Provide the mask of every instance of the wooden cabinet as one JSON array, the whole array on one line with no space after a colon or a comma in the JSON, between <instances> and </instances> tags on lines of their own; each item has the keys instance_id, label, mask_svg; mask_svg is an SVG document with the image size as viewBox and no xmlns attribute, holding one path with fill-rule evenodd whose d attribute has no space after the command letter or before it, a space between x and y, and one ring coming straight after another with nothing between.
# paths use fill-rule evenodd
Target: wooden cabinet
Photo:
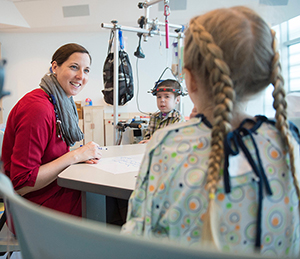
<instances>
[{"instance_id":1,"label":"wooden cabinet","mask_svg":"<svg viewBox=\"0 0 300 259\"><path fill-rule=\"evenodd\" d=\"M83 109L83 120L84 140L84 144L86 144L91 141L93 141L100 145L100 146L104 146L104 111L103 106L84 106Z\"/></svg>"}]
</instances>

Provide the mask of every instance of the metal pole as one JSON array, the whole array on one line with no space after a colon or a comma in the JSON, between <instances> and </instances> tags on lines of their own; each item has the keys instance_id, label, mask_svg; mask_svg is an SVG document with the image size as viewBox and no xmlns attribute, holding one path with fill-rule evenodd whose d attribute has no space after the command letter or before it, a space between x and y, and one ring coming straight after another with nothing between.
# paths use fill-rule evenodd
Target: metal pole
<instances>
[{"instance_id":1,"label":"metal pole","mask_svg":"<svg viewBox=\"0 0 300 259\"><path fill-rule=\"evenodd\" d=\"M178 69L177 67L178 75L178 79L180 83L183 81L182 74L182 61L181 63L182 57L181 49L182 41L181 42L182 37L183 37L181 32L179 33L178 34L178 46L177 44L178 50Z\"/></svg>"},{"instance_id":2,"label":"metal pole","mask_svg":"<svg viewBox=\"0 0 300 259\"><path fill-rule=\"evenodd\" d=\"M181 29L182 27L182 25L172 24L169 23L169 27L176 28L177 29ZM157 21L155 21L156 26L157 25L161 26L165 26L165 23ZM153 24L155 22L152 21L147 21L148 24Z\"/></svg>"},{"instance_id":3,"label":"metal pole","mask_svg":"<svg viewBox=\"0 0 300 259\"><path fill-rule=\"evenodd\" d=\"M143 3L143 6L146 8L151 6L152 5L160 2L164 0L154 0L149 2L148 1Z\"/></svg>"},{"instance_id":4,"label":"metal pole","mask_svg":"<svg viewBox=\"0 0 300 259\"><path fill-rule=\"evenodd\" d=\"M149 26L147 20L148 22L150 10L148 7L149 6L144 6L145 12L144 11L145 20L144 29L148 31L149 30ZM143 33L144 41L147 42L148 40L148 35L144 34Z\"/></svg>"},{"instance_id":5,"label":"metal pole","mask_svg":"<svg viewBox=\"0 0 300 259\"><path fill-rule=\"evenodd\" d=\"M119 24L118 28L123 31L128 31L140 33L149 33L149 31L144 29L132 27L124 26L120 26ZM114 29L114 26L110 24L106 23L101 23L101 27L104 28L110 29Z\"/></svg>"},{"instance_id":6,"label":"metal pole","mask_svg":"<svg viewBox=\"0 0 300 259\"><path fill-rule=\"evenodd\" d=\"M178 33L177 47L178 49L178 64L177 71L178 75L177 76L178 80L180 83L181 84L183 80L182 75L181 58L182 60L181 51L181 39L182 35L181 34L183 33ZM182 114L183 108L182 97L181 99L180 97L179 110Z\"/></svg>"},{"instance_id":7,"label":"metal pole","mask_svg":"<svg viewBox=\"0 0 300 259\"><path fill-rule=\"evenodd\" d=\"M159 35L159 32L157 31L151 31L139 28L124 26L118 26L118 29L123 31L138 32L136 33L150 34L150 36L157 35ZM101 27L104 28L110 29L114 29L114 26L110 24L105 23L101 23ZM178 33L169 33L169 37L177 38L178 37ZM167 34L164 32L160 32L160 35L164 36Z\"/></svg>"},{"instance_id":8,"label":"metal pole","mask_svg":"<svg viewBox=\"0 0 300 259\"><path fill-rule=\"evenodd\" d=\"M117 25L117 21L112 21L114 30L114 121L113 119L114 123L113 128L114 128L113 141L114 145L116 145L117 138L117 134L118 114L118 106L119 86L119 79L118 77L119 67L119 26Z\"/></svg>"}]
</instances>

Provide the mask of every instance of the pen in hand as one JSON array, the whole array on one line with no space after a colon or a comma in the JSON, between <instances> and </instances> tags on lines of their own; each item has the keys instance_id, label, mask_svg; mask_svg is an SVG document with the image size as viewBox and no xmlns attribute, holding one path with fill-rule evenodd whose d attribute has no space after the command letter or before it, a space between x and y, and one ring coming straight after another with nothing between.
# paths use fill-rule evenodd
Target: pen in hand
<instances>
[{"instance_id":1,"label":"pen in hand","mask_svg":"<svg viewBox=\"0 0 300 259\"><path fill-rule=\"evenodd\" d=\"M106 147L98 147L99 150L108 150L108 148Z\"/></svg>"},{"instance_id":2,"label":"pen in hand","mask_svg":"<svg viewBox=\"0 0 300 259\"><path fill-rule=\"evenodd\" d=\"M98 147L100 146L96 147L100 150L108 150L108 148L106 147ZM94 160L99 160L99 158L94 158Z\"/></svg>"},{"instance_id":3,"label":"pen in hand","mask_svg":"<svg viewBox=\"0 0 300 259\"><path fill-rule=\"evenodd\" d=\"M99 150L108 150L108 148L106 147L98 147ZM81 148L83 145L80 145Z\"/></svg>"}]
</instances>

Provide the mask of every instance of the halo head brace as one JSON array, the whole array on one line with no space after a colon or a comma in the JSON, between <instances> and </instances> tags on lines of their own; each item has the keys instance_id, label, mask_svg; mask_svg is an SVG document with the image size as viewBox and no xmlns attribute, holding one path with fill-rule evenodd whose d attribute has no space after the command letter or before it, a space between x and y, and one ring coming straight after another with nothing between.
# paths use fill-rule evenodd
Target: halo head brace
<instances>
[{"instance_id":1,"label":"halo head brace","mask_svg":"<svg viewBox=\"0 0 300 259\"><path fill-rule=\"evenodd\" d=\"M176 97L180 95L184 96L188 94L186 93L184 93L180 84L177 80L169 79L165 79L167 80L160 80L156 82L154 88L149 91L154 96L156 96L158 92L171 92L175 94L175 98Z\"/></svg>"}]
</instances>

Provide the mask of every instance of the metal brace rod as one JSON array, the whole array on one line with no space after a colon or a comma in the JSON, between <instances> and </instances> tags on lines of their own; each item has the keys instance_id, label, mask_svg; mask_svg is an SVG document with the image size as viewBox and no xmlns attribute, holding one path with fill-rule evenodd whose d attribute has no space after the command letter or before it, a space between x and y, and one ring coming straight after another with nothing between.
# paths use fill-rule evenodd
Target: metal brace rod
<instances>
[{"instance_id":1,"label":"metal brace rod","mask_svg":"<svg viewBox=\"0 0 300 259\"><path fill-rule=\"evenodd\" d=\"M143 7L147 8L152 6L153 5L162 1L165 1L163 0L155 0L148 2L144 2L142 3Z\"/></svg>"},{"instance_id":2,"label":"metal brace rod","mask_svg":"<svg viewBox=\"0 0 300 259\"><path fill-rule=\"evenodd\" d=\"M119 97L118 99L119 93L119 80L118 76L119 68L119 29L120 29L116 22L117 21L113 21L114 25L113 27L114 31L114 79L113 77L114 83L114 120L113 118L114 123L114 127L113 142L115 146L117 142L117 134L118 114L118 107Z\"/></svg>"},{"instance_id":3,"label":"metal brace rod","mask_svg":"<svg viewBox=\"0 0 300 259\"><path fill-rule=\"evenodd\" d=\"M154 25L165 26L165 23L164 22L160 22L155 20L151 21L147 21L147 24ZM169 22L169 27L175 28L178 29L182 29L182 25L170 24Z\"/></svg>"},{"instance_id":4,"label":"metal brace rod","mask_svg":"<svg viewBox=\"0 0 300 259\"><path fill-rule=\"evenodd\" d=\"M135 32L150 35L150 36L157 35L165 35L165 32L151 31L144 29L132 27L124 26L120 26L119 24L118 28L123 31ZM114 29L114 26L110 24L105 23L101 23L101 27L103 28L110 29ZM169 33L170 38L171 37L178 38L178 33ZM183 37L182 35L181 37Z\"/></svg>"}]
</instances>

